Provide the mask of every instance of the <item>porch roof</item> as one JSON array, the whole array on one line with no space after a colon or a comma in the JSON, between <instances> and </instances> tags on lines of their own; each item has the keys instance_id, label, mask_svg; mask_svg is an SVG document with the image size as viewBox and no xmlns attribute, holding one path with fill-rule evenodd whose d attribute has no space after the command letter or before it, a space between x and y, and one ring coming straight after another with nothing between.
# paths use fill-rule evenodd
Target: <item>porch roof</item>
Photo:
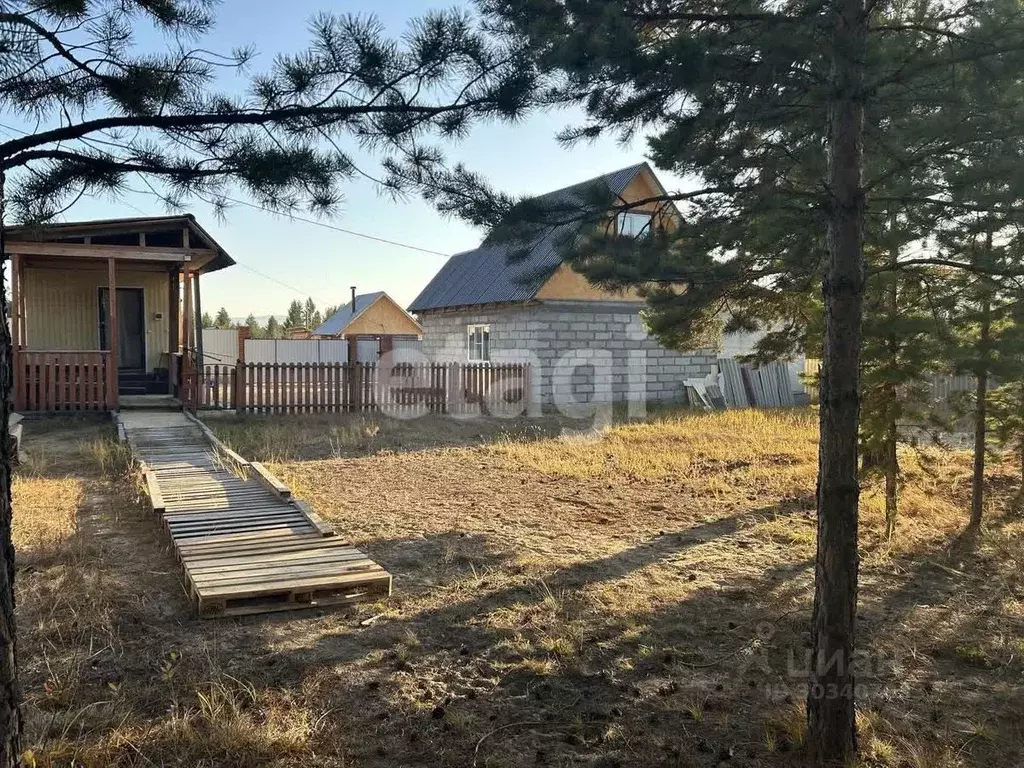
<instances>
[{"instance_id":1,"label":"porch roof","mask_svg":"<svg viewBox=\"0 0 1024 768\"><path fill-rule=\"evenodd\" d=\"M81 245L108 246L113 253L116 248L136 252L135 258L145 258L145 252L150 248L155 256L160 251L167 253L184 248L183 231L189 230L189 248L197 257L196 271L206 273L232 266L236 263L208 232L199 225L192 214L170 216L136 217L11 226L5 228L6 254L17 253L17 243L34 244L37 252L40 245L69 246ZM74 255L67 253L58 253L55 246L53 255Z\"/></svg>"}]
</instances>

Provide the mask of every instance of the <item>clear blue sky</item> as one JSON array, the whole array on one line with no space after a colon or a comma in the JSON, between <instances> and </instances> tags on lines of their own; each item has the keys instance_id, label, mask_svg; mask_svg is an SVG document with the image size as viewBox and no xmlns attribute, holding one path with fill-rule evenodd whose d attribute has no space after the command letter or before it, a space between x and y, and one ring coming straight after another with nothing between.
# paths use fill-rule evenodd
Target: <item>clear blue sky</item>
<instances>
[{"instance_id":1,"label":"clear blue sky","mask_svg":"<svg viewBox=\"0 0 1024 768\"><path fill-rule=\"evenodd\" d=\"M312 296L320 307L345 301L353 284L362 292L383 290L406 306L444 262L444 258L350 236L312 224L293 221L244 206L233 206L224 222L216 220L206 205L197 203L190 210L240 265L204 278L202 307L212 313L224 305L232 316L276 314L280 319L292 299ZM486 175L498 187L513 194L540 193L643 160L643 142L624 148L611 140L566 150L556 144L554 134L579 115L551 113L536 115L520 126L486 125L477 127L466 140L450 147L451 157ZM407 20L433 7L450 7L452 3L417 0L331 2L320 0L224 0L216 29L204 42L204 47L222 51L252 43L258 52L253 71L269 66L274 53L297 51L308 42L307 21L319 11L376 13L392 34L401 34ZM483 234L459 221L444 218L418 198L399 203L378 195L369 181L357 181L347 186L340 214L326 223L448 254L476 246ZM154 198L134 195L116 200L85 200L65 216L71 219L165 213L161 203ZM147 46L160 40L149 34L139 41ZM661 176L667 187L677 186L673 178Z\"/></svg>"}]
</instances>

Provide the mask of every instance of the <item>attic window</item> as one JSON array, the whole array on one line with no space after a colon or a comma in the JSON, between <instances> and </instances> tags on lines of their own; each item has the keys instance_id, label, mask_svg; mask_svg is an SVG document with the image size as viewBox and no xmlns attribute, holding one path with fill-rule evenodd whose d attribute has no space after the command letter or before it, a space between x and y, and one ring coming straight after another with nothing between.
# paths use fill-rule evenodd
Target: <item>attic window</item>
<instances>
[{"instance_id":1,"label":"attic window","mask_svg":"<svg viewBox=\"0 0 1024 768\"><path fill-rule=\"evenodd\" d=\"M468 360L471 362L485 362L489 361L489 325L467 325L468 339Z\"/></svg>"},{"instance_id":2,"label":"attic window","mask_svg":"<svg viewBox=\"0 0 1024 768\"><path fill-rule=\"evenodd\" d=\"M650 233L653 215L649 213L631 212L621 212L617 218L617 234L624 236L634 238Z\"/></svg>"}]
</instances>

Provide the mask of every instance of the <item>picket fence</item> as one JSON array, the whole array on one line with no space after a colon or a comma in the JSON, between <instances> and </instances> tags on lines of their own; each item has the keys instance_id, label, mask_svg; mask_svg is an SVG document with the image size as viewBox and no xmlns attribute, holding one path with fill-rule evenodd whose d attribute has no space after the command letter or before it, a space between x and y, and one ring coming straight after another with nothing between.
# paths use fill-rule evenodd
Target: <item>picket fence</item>
<instances>
[{"instance_id":1,"label":"picket fence","mask_svg":"<svg viewBox=\"0 0 1024 768\"><path fill-rule=\"evenodd\" d=\"M400 363L389 366L357 363L316 364L239 363L235 365L206 365L198 377L195 403L199 409L229 409L247 413L319 413L381 411L390 415L414 415L420 413L506 412L520 410L528 404L531 388L529 366L524 364L474 364Z\"/></svg>"}]
</instances>

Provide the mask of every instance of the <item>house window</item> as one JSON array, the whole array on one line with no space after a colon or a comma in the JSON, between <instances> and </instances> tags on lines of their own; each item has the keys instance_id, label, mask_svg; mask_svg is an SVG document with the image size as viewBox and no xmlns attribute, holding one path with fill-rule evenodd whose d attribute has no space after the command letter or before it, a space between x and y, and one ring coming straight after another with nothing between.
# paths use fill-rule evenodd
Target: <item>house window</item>
<instances>
[{"instance_id":1,"label":"house window","mask_svg":"<svg viewBox=\"0 0 1024 768\"><path fill-rule=\"evenodd\" d=\"M468 335L468 359L472 362L484 362L489 361L489 325L467 325Z\"/></svg>"},{"instance_id":2,"label":"house window","mask_svg":"<svg viewBox=\"0 0 1024 768\"><path fill-rule=\"evenodd\" d=\"M648 213L630 212L621 212L617 218L617 231L619 235L635 238L645 234L650 233L653 215Z\"/></svg>"}]
</instances>

